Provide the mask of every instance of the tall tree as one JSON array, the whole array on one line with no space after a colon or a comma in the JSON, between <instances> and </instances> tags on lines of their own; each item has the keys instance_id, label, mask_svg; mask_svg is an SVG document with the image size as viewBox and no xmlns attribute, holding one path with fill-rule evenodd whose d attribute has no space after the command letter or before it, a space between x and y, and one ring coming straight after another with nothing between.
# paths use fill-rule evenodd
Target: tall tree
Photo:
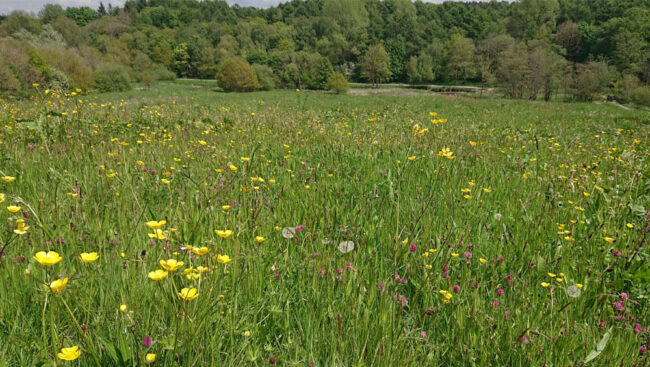
<instances>
[{"instance_id":1,"label":"tall tree","mask_svg":"<svg viewBox=\"0 0 650 367\"><path fill-rule=\"evenodd\" d=\"M382 82L387 81L390 77L391 73L390 64L390 58L383 45L379 44L377 45L373 45L369 47L363 58L362 68L361 73L363 78L370 82L375 86Z\"/></svg>"}]
</instances>

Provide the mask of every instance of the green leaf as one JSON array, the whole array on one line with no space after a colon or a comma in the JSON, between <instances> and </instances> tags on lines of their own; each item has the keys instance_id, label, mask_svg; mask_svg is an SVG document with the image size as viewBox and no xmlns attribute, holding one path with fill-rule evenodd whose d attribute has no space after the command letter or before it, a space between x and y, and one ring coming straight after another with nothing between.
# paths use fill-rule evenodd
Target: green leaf
<instances>
[{"instance_id":1,"label":"green leaf","mask_svg":"<svg viewBox=\"0 0 650 367\"><path fill-rule=\"evenodd\" d=\"M585 364L593 360L598 357L605 348L611 336L611 332L613 327L610 327L608 331L604 334L602 338L596 346L596 348L589 353L584 362Z\"/></svg>"}]
</instances>

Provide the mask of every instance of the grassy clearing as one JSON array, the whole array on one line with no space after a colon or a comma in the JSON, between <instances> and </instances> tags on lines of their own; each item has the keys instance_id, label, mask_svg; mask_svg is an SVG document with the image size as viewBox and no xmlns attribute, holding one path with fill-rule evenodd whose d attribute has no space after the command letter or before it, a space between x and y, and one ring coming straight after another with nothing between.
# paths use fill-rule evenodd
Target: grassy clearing
<instances>
[{"instance_id":1,"label":"grassy clearing","mask_svg":"<svg viewBox=\"0 0 650 367\"><path fill-rule=\"evenodd\" d=\"M314 365L318 366L473 365L575 365L591 357L596 365L646 365L642 347L648 343L648 243L650 194L648 155L650 114L607 105L546 103L485 99L457 99L438 96L341 96L312 92L215 93L207 83L184 81L121 94L62 96L44 95L32 101L0 102L0 176L15 177L0 184L4 197L0 243L4 248L0 278L0 352L4 365L58 364L62 347L79 346L78 365L124 366L143 365L150 352L158 365ZM184 263L158 282L149 278L170 258ZM38 251L56 251L63 259L51 266L43 266L33 258ZM96 252L99 259L88 264L80 260L80 253ZM197 288L198 298L192 299L182 288ZM69 279L63 290L54 279ZM20 207L14 214L4 206Z\"/></svg>"}]
</instances>

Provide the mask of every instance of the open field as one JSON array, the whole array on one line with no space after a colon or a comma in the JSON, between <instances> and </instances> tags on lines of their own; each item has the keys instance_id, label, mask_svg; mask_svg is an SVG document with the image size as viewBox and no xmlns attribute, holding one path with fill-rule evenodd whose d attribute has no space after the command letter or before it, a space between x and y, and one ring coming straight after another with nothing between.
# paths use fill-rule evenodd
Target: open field
<instances>
[{"instance_id":1,"label":"open field","mask_svg":"<svg viewBox=\"0 0 650 367\"><path fill-rule=\"evenodd\" d=\"M0 365L138 366L148 362L162 366L439 366L577 366L586 361L593 366L644 366L648 364L650 275L648 243L650 236L650 111L624 110L612 105L551 103L420 95L341 96L317 92L279 91L242 94L215 92L209 83L183 81L117 94L55 96L42 90L33 101L0 101L0 206L2 258L0 268Z\"/></svg>"}]
</instances>

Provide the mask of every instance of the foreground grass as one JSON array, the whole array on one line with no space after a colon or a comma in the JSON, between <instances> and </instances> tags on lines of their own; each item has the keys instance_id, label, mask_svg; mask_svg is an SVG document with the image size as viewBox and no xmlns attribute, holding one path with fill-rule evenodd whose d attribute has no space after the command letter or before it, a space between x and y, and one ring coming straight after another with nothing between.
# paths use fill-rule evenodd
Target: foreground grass
<instances>
[{"instance_id":1,"label":"foreground grass","mask_svg":"<svg viewBox=\"0 0 650 367\"><path fill-rule=\"evenodd\" d=\"M350 97L308 92L215 93L210 85L185 81L117 95L39 97L29 102L0 102L0 176L16 177L13 182L0 181L3 228L0 240L4 253L0 270L0 354L4 365L58 364L61 347L80 346L79 365L141 365L151 352L159 365L315 365L319 366L408 365L579 365L588 358L598 365L646 365L648 336L648 244L650 191L648 156L650 114L603 105L542 103L493 100L384 96ZM185 263L157 282L147 276L169 258ZM63 259L52 267L41 266L33 257L37 251L56 251ZM43 285L65 276L70 280L58 294ZM178 292L185 287L199 290L196 300L183 300ZM81 253L97 252L99 259L89 264L78 259ZM165 220L157 234L144 223ZM14 214L3 206L20 206Z\"/></svg>"}]
</instances>

